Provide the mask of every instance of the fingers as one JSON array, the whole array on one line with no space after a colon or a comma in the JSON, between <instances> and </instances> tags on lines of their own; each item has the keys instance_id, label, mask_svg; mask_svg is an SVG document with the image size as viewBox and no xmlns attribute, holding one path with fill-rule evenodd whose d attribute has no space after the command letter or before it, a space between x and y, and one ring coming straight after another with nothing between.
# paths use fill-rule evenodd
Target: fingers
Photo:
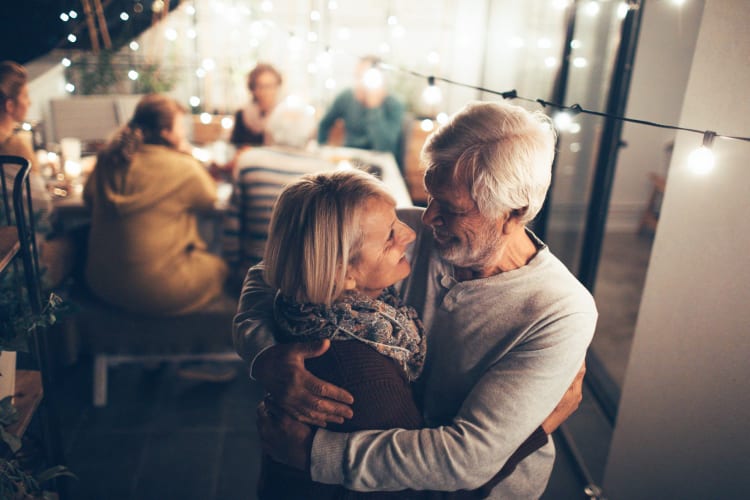
<instances>
[{"instance_id":1,"label":"fingers","mask_svg":"<svg viewBox=\"0 0 750 500\"><path fill-rule=\"evenodd\" d=\"M325 353L330 347L330 340L326 339L324 339L317 341L294 344L296 349L304 359L318 357Z\"/></svg>"}]
</instances>

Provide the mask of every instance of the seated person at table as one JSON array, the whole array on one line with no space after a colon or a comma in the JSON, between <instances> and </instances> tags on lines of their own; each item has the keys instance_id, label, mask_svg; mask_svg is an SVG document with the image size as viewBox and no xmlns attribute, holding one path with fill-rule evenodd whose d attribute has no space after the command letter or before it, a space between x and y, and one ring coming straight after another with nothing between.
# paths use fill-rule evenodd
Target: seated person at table
<instances>
[{"instance_id":1,"label":"seated person at table","mask_svg":"<svg viewBox=\"0 0 750 500\"><path fill-rule=\"evenodd\" d=\"M238 157L234 177L234 189L229 209L224 221L224 235L222 246L225 259L230 266L230 280L238 290L248 268L258 263L263 257L269 223L274 203L284 186L305 174L335 169L335 164L324 160L305 149L314 134L316 124L313 111L302 103L288 99L278 105L268 119L266 126L266 142L268 146L246 150Z\"/></svg>"},{"instance_id":2,"label":"seated person at table","mask_svg":"<svg viewBox=\"0 0 750 500\"><path fill-rule=\"evenodd\" d=\"M29 175L32 203L35 214L35 227L38 238L39 259L42 270L42 283L49 288L58 285L69 272L73 245L69 238L51 234L51 226L50 215L52 207L51 199L41 174L30 139L17 132L19 124L24 121L31 103L29 95L27 71L22 66L11 61L2 61L0 65L0 155L18 156L30 160L31 168ZM12 192L12 182L16 170L6 166L6 179L9 192Z\"/></svg>"},{"instance_id":3,"label":"seated person at table","mask_svg":"<svg viewBox=\"0 0 750 500\"><path fill-rule=\"evenodd\" d=\"M188 153L184 129L184 109L170 97L154 94L141 98L131 120L119 130L98 155L96 165L85 186L83 199L92 212L85 276L92 291L103 300L132 312L159 315L177 315L195 311L220 295L228 270L222 259L206 251L207 245L199 235L195 211L212 209L217 198L216 185L203 166Z\"/></svg>"},{"instance_id":4,"label":"seated person at table","mask_svg":"<svg viewBox=\"0 0 750 500\"><path fill-rule=\"evenodd\" d=\"M391 152L396 160L400 160L400 143L404 106L395 98L387 93L385 78L383 73L378 67L379 59L372 56L362 57L356 68L354 87L340 93L319 123L318 141L321 145L328 142L329 134L337 119L343 119L345 130L344 146L372 150Z\"/></svg>"},{"instance_id":5,"label":"seated person at table","mask_svg":"<svg viewBox=\"0 0 750 500\"><path fill-rule=\"evenodd\" d=\"M415 310L403 303L392 286L409 275L410 265L405 256L408 246L415 240L415 232L396 217L395 202L382 183L366 173L349 170L308 175L283 189L273 213L264 260L266 281L276 292L273 308L276 340L281 343L331 340L331 348L322 356L308 361L312 373L349 391L354 397L354 417L340 424L329 425L328 430L344 432L359 430L396 428L417 429L425 425L409 384L422 373L427 347L423 326ZM308 473L283 465L265 456L257 491L260 499L293 498L370 498L371 494L347 491L343 487L312 482ZM429 492L403 491L379 494L377 498L453 498L459 496ZM541 441L525 443L525 449L512 458L515 463L547 441L541 430Z\"/></svg>"},{"instance_id":6,"label":"seated person at table","mask_svg":"<svg viewBox=\"0 0 750 500\"><path fill-rule=\"evenodd\" d=\"M258 63L248 75L247 84L250 95L250 100L246 106L236 112L234 126L229 141L239 149L243 146L253 145L262 145L264 141L264 134L268 117L277 104L279 91L282 83L282 77L279 71L270 64Z\"/></svg>"}]
</instances>

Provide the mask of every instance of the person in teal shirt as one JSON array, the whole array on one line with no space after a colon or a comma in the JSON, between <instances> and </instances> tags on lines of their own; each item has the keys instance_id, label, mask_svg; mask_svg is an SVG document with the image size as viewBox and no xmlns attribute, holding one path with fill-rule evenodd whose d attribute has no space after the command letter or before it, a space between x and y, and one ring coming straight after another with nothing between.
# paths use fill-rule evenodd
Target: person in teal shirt
<instances>
[{"instance_id":1,"label":"person in teal shirt","mask_svg":"<svg viewBox=\"0 0 750 500\"><path fill-rule=\"evenodd\" d=\"M363 149L391 152L397 162L401 163L402 125L404 113L404 106L398 99L388 94L382 72L378 69L379 59L372 56L366 56L359 61L355 73L355 86L345 90L338 95L320 122L318 129L318 143L323 144L328 143L330 131L337 119L342 119L345 127L345 137L344 146Z\"/></svg>"}]
</instances>

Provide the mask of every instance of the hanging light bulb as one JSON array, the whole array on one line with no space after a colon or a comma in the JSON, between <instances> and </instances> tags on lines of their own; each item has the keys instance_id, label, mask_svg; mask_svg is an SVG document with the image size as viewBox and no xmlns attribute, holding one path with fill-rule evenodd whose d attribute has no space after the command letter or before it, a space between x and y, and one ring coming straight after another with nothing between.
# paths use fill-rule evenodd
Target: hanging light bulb
<instances>
[{"instance_id":1,"label":"hanging light bulb","mask_svg":"<svg viewBox=\"0 0 750 500\"><path fill-rule=\"evenodd\" d=\"M572 123L572 115L565 111L561 111L555 115L554 120L555 125L559 131L567 131L570 127Z\"/></svg>"},{"instance_id":2,"label":"hanging light bulb","mask_svg":"<svg viewBox=\"0 0 750 500\"><path fill-rule=\"evenodd\" d=\"M426 104L430 106L434 106L438 104L442 101L442 93L440 89L435 84L435 76L428 76L428 86L424 89L422 94L422 98Z\"/></svg>"},{"instance_id":3,"label":"hanging light bulb","mask_svg":"<svg viewBox=\"0 0 750 500\"><path fill-rule=\"evenodd\" d=\"M715 159L711 147L716 134L715 132L707 131L704 134L702 146L692 152L688 158L688 166L693 172L699 175L705 175L712 171L715 163Z\"/></svg>"}]
</instances>

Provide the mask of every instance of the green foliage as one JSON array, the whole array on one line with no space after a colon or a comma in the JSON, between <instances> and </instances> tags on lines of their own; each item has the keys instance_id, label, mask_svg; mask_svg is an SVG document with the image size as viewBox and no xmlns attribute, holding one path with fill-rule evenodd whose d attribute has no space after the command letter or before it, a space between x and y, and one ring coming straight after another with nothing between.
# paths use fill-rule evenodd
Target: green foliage
<instances>
[{"instance_id":1,"label":"green foliage","mask_svg":"<svg viewBox=\"0 0 750 500\"><path fill-rule=\"evenodd\" d=\"M136 70L139 74L138 78L134 83L134 93L138 94L159 93L163 93L167 92L173 88L176 82L176 78L174 74L164 70L158 64L149 64L145 63L138 66Z\"/></svg>"},{"instance_id":2,"label":"green foliage","mask_svg":"<svg viewBox=\"0 0 750 500\"><path fill-rule=\"evenodd\" d=\"M51 498L47 492L43 490L41 485L50 480L59 477L65 476L77 478L70 470L63 466L55 466L33 475L28 472L16 459L9 459L0 458L0 499L17 499L21 500L32 499L46 499Z\"/></svg>"}]
</instances>

